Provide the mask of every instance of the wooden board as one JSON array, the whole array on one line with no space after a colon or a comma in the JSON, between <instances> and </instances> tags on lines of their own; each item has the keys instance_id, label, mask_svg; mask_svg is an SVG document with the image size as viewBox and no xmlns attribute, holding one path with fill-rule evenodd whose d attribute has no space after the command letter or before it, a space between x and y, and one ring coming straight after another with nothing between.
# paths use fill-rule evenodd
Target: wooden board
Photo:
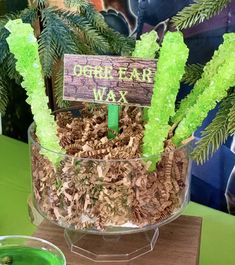
<instances>
[{"instance_id":1,"label":"wooden board","mask_svg":"<svg viewBox=\"0 0 235 265\"><path fill-rule=\"evenodd\" d=\"M186 265L198 265L199 263L200 238L201 232L202 218L196 217L182 216L174 221L160 228L160 236L153 251L139 258L135 259L128 263L122 263L120 264L137 265ZM45 239L55 244L62 250L66 257L67 261L67 265L93 265L97 263L88 260L70 252L66 244L64 237L63 229L46 221L44 221L38 228L37 232L33 235ZM116 263L98 263L101 264L110 265Z\"/></svg>"},{"instance_id":2,"label":"wooden board","mask_svg":"<svg viewBox=\"0 0 235 265\"><path fill-rule=\"evenodd\" d=\"M146 106L150 105L154 83L154 77L156 70L156 60L149 60L129 57L82 55L77 55L65 54L64 59L64 88L63 99L73 101L86 101L90 102L125 105L137 105Z\"/></svg>"}]
</instances>

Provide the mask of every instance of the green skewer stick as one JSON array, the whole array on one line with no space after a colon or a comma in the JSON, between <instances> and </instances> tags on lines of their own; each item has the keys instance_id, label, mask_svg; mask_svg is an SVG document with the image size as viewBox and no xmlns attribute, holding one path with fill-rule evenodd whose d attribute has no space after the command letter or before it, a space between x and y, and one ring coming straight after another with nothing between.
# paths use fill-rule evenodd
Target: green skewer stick
<instances>
[{"instance_id":1,"label":"green skewer stick","mask_svg":"<svg viewBox=\"0 0 235 265\"><path fill-rule=\"evenodd\" d=\"M159 46L156 41L158 37L156 31L151 31L153 32L143 34L141 37L141 40L136 41L136 45L135 49L132 54L133 57L141 58L146 59L154 59L157 51L158 51L159 47ZM114 105L108 105L108 128L112 130L108 133L108 138L112 139L113 138L116 136L112 133L112 131L119 132L119 116L120 106ZM143 112L145 112L145 119L147 119L147 109Z\"/></svg>"},{"instance_id":2,"label":"green skewer stick","mask_svg":"<svg viewBox=\"0 0 235 265\"><path fill-rule=\"evenodd\" d=\"M115 132L119 133L119 116L120 106L116 105L113 105L109 104L108 107L108 129L110 129L110 131L108 133L108 138L111 139L115 138L115 134L111 132Z\"/></svg>"}]
</instances>

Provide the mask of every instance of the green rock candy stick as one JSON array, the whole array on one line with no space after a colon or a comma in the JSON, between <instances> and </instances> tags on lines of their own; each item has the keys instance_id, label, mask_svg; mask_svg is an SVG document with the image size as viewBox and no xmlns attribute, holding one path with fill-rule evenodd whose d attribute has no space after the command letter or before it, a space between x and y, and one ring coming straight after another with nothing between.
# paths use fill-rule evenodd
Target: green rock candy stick
<instances>
[{"instance_id":1,"label":"green rock candy stick","mask_svg":"<svg viewBox=\"0 0 235 265\"><path fill-rule=\"evenodd\" d=\"M49 150L53 150L53 153L43 149L41 151L53 164L58 162L58 156L54 152L63 153L61 146L59 144L59 140L56 134L57 131L56 124L50 110L48 108L48 98L45 93L45 88L39 56L38 49L38 44L36 38L35 38L33 29L30 24L25 24L19 19L9 21L5 26L10 33L9 37L6 39L10 50L14 55L16 60L16 69L23 78L22 87L24 87L28 97L26 101L31 105L31 109L34 116L34 120L36 124L36 134L39 140L41 146Z\"/></svg>"},{"instance_id":2,"label":"green rock candy stick","mask_svg":"<svg viewBox=\"0 0 235 265\"><path fill-rule=\"evenodd\" d=\"M180 106L178 110L172 120L175 123L179 123L184 117L187 112L188 109L195 104L197 100L199 95L208 87L211 81L216 74L219 67L224 64L226 59L229 55L229 51L227 46L226 43L230 44L230 38L225 37L224 42L225 43L221 44L218 50L214 52L214 54L212 58L206 65L203 70L203 73L201 77L196 83L193 89L189 95L184 99L181 101Z\"/></svg>"},{"instance_id":3,"label":"green rock candy stick","mask_svg":"<svg viewBox=\"0 0 235 265\"><path fill-rule=\"evenodd\" d=\"M144 59L154 59L157 51L158 51L160 47L159 46L157 42L158 36L156 32L157 31L151 31L151 32L141 35L140 40L138 40L137 39L135 48L132 54L133 57L136 57Z\"/></svg>"},{"instance_id":4,"label":"green rock candy stick","mask_svg":"<svg viewBox=\"0 0 235 265\"><path fill-rule=\"evenodd\" d=\"M152 168L160 159L161 154L164 149L164 142L166 139L170 128L169 121L170 117L174 115L175 111L175 103L177 94L180 87L180 81L184 73L185 66L188 56L189 51L183 40L183 35L179 32L168 32L165 36L160 51L160 55L155 76L155 81L151 103L148 113L149 120L145 127L144 138L144 144L143 149L145 157L156 156L156 158L150 160L153 162Z\"/></svg>"},{"instance_id":5,"label":"green rock candy stick","mask_svg":"<svg viewBox=\"0 0 235 265\"><path fill-rule=\"evenodd\" d=\"M178 145L185 139L189 137L202 123L206 117L209 111L215 108L216 104L222 100L223 98L227 96L227 92L229 88L235 86L235 60L232 59L235 57L235 33L229 33L224 35L224 41L223 46L222 53L217 55L222 57L221 60L221 65L216 68L216 70L211 77L209 84L197 98L197 100L194 105L187 109L186 114L184 118L179 124L176 130L173 138L173 142ZM210 64L213 64L213 58ZM216 58L215 64L217 64L217 60Z\"/></svg>"},{"instance_id":6,"label":"green rock candy stick","mask_svg":"<svg viewBox=\"0 0 235 265\"><path fill-rule=\"evenodd\" d=\"M157 32L155 31L151 31L151 32L141 35L140 40L138 40L137 39L135 48L132 54L133 58L134 57L145 59L150 59L150 60L155 58L156 54L160 47L157 42L158 36ZM148 108L144 108L143 111L143 118L146 122L148 119Z\"/></svg>"}]
</instances>

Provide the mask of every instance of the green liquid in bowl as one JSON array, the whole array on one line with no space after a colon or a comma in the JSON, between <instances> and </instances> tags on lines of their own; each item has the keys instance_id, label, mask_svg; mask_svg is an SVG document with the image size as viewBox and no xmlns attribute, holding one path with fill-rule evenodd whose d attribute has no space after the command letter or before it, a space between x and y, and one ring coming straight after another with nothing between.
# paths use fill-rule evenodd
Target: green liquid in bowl
<instances>
[{"instance_id":1,"label":"green liquid in bowl","mask_svg":"<svg viewBox=\"0 0 235 265\"><path fill-rule=\"evenodd\" d=\"M0 265L64 265L64 262L62 258L49 251L45 249L34 248L28 247L10 246L12 247L0 247Z\"/></svg>"}]
</instances>

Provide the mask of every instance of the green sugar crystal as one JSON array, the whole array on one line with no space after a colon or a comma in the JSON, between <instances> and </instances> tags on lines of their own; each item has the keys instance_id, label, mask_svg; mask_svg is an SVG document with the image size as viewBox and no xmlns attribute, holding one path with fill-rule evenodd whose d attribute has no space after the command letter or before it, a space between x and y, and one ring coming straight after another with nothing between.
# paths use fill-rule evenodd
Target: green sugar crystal
<instances>
[{"instance_id":1,"label":"green sugar crystal","mask_svg":"<svg viewBox=\"0 0 235 265\"><path fill-rule=\"evenodd\" d=\"M25 24L19 19L9 21L5 26L10 33L9 37L7 39L10 51L15 56L16 62L16 69L23 78L22 87L24 87L28 96L27 103L31 105L31 109L34 116L34 120L36 124L36 134L40 143L45 149L54 151L50 152L46 150L41 151L53 164L58 162L58 156L54 152L63 153L60 145L59 144L59 140L56 134L57 131L56 124L50 110L48 108L48 98L45 93L45 88L39 56L38 49L38 44L36 38L35 38L33 29L30 24Z\"/></svg>"},{"instance_id":2,"label":"green sugar crystal","mask_svg":"<svg viewBox=\"0 0 235 265\"><path fill-rule=\"evenodd\" d=\"M175 132L173 139L174 143L178 145L185 139L191 136L194 131L200 126L210 110L214 109L217 103L227 96L227 92L229 88L235 86L235 61L231 58L234 58L235 54L235 33L229 33L224 35L224 42L210 62L208 67L211 71L208 70L208 74L204 74L201 79L203 79L198 81L198 83L205 84L202 91L196 96L196 102L192 101L193 104L189 106L185 110L185 114L183 120L179 124ZM205 73L207 73L207 68L205 68ZM198 89L197 84L196 85L196 89Z\"/></svg>"},{"instance_id":3,"label":"green sugar crystal","mask_svg":"<svg viewBox=\"0 0 235 265\"><path fill-rule=\"evenodd\" d=\"M224 37L224 43L220 45L219 50L215 51L213 56L211 60L207 63L203 70L203 73L201 77L196 83L193 89L189 95L186 98L181 101L180 106L178 110L172 120L173 120L174 123L179 123L184 117L186 115L187 111L191 106L195 104L197 100L199 95L209 86L211 81L217 73L217 69L219 68L225 63L226 57L229 53L227 44L228 44L228 46L231 41L232 36L226 35Z\"/></svg>"},{"instance_id":4,"label":"green sugar crystal","mask_svg":"<svg viewBox=\"0 0 235 265\"><path fill-rule=\"evenodd\" d=\"M153 164L159 161L161 154L164 149L164 141L166 140L170 128L169 123L170 117L174 115L175 111L175 102L180 86L180 81L184 73L185 66L188 56L189 51L183 40L183 35L179 32L167 32L163 41L159 59L155 76L155 81L151 103L148 113L149 120L145 127L144 138L144 145L143 149L145 157L156 156L156 159L152 160Z\"/></svg>"},{"instance_id":5,"label":"green sugar crystal","mask_svg":"<svg viewBox=\"0 0 235 265\"><path fill-rule=\"evenodd\" d=\"M145 59L154 59L157 51L159 50L159 46L157 42L158 36L156 32L155 31L151 31L151 32L141 35L140 40L137 40L136 43L135 49L132 54L133 57L137 57Z\"/></svg>"}]
</instances>

